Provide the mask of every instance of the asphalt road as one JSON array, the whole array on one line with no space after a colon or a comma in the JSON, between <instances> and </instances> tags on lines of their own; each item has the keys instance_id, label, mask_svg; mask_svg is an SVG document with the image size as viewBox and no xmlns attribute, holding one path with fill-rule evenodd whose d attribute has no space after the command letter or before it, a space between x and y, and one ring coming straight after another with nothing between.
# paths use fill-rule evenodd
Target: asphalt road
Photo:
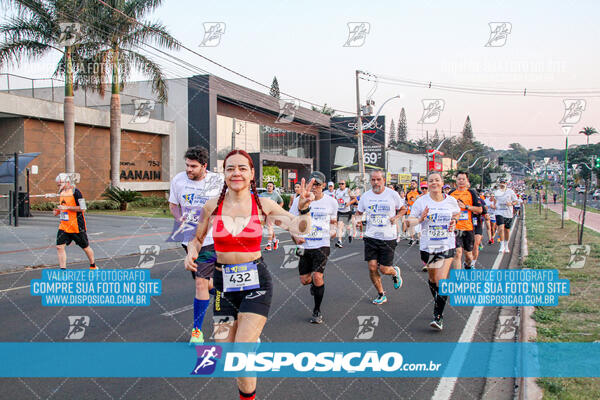
<instances>
[{"instance_id":1,"label":"asphalt road","mask_svg":"<svg viewBox=\"0 0 600 400\"><path fill-rule=\"evenodd\" d=\"M322 310L325 321L322 325L309 324L313 304L308 287L300 286L297 269L284 268L284 249L292 244L287 234L282 234L280 249L264 255L273 277L275 291L269 319L261 337L262 341L337 342L360 341L355 338L359 327L357 316L379 316L379 323L369 341L380 342L411 342L458 341L472 308L446 306L444 332L432 331L428 325L432 317L433 304L427 283L427 274L421 270L417 244L410 248L405 240L396 248L396 264L402 269L404 284L400 290L394 290L391 279L384 276L384 286L388 295L388 302L380 307L370 304L376 293L370 282L363 256L363 242L356 240L340 249L333 247L326 270L326 287ZM151 271L153 278L162 279L163 295L152 298L152 305L145 307L42 307L40 298L29 295L29 282L41 276L40 269L0 274L0 342L64 342L68 329L68 316L89 316L90 323L81 341L92 342L186 342L189 338L192 319L191 307L194 289L190 275L183 267L184 250L162 251ZM213 378L152 379L148 378L56 378L28 379L0 379L0 397L10 399L105 399L120 398L139 399L237 399L237 391L233 378ZM323 379L259 378L257 395L259 399L339 399L430 399L440 380L432 378L408 379L347 378ZM484 379L458 379L452 399L480 399L483 391ZM491 341L499 309L486 306L472 341ZM123 256L97 263L101 266L131 268L137 265L140 256ZM498 245L486 246L480 256L481 268L490 268L496 259ZM204 323L205 339L211 334L212 311L209 311ZM500 268L505 268L509 257L504 255ZM80 363L93 362L82 355ZM70 268L87 266L74 264Z\"/></svg>"}]
</instances>

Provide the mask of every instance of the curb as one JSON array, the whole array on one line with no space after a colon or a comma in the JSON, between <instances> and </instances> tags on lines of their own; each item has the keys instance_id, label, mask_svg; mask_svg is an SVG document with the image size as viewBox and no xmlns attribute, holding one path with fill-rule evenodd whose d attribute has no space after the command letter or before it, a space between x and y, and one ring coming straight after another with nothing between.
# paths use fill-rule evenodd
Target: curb
<instances>
[{"instance_id":1,"label":"curb","mask_svg":"<svg viewBox=\"0 0 600 400\"><path fill-rule=\"evenodd\" d=\"M535 341L537 336L536 321L531 317L536 308L532 306L520 307L520 327L519 338L521 342L526 342ZM538 400L543 398L543 391L537 384L535 377L520 377L518 380L518 393L516 397L519 400ZM528 254L527 233L525 221L525 207L523 207L523 217L522 221L520 258L519 263L522 267L525 258Z\"/></svg>"}]
</instances>

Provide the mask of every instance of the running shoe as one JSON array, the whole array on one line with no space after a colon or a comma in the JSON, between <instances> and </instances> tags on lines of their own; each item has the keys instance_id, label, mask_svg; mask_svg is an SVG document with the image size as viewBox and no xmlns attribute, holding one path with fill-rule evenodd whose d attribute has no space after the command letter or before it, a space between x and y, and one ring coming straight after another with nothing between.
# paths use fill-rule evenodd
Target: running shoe
<instances>
[{"instance_id":1,"label":"running shoe","mask_svg":"<svg viewBox=\"0 0 600 400\"><path fill-rule=\"evenodd\" d=\"M343 248L342 242L338 240L335 245L335 246L339 248Z\"/></svg>"},{"instance_id":2,"label":"running shoe","mask_svg":"<svg viewBox=\"0 0 600 400\"><path fill-rule=\"evenodd\" d=\"M348 242L351 243L353 238L352 235L349 235L348 238Z\"/></svg>"},{"instance_id":3,"label":"running shoe","mask_svg":"<svg viewBox=\"0 0 600 400\"><path fill-rule=\"evenodd\" d=\"M483 250L484 247L483 244L480 243L479 245L479 249L480 251Z\"/></svg>"},{"instance_id":4,"label":"running shoe","mask_svg":"<svg viewBox=\"0 0 600 400\"><path fill-rule=\"evenodd\" d=\"M471 265L470 265L465 262L463 262L463 268L466 269L471 269Z\"/></svg>"},{"instance_id":5,"label":"running shoe","mask_svg":"<svg viewBox=\"0 0 600 400\"><path fill-rule=\"evenodd\" d=\"M94 264L95 265L90 265L89 269L92 270L98 270L98 267Z\"/></svg>"},{"instance_id":6,"label":"running shoe","mask_svg":"<svg viewBox=\"0 0 600 400\"><path fill-rule=\"evenodd\" d=\"M491 239L489 240L488 241L488 245L490 245L494 243L494 241L495 240Z\"/></svg>"},{"instance_id":7,"label":"running shoe","mask_svg":"<svg viewBox=\"0 0 600 400\"><path fill-rule=\"evenodd\" d=\"M378 295L378 297L371 302L374 304L379 305L384 303L387 302L387 298L384 293L383 295Z\"/></svg>"},{"instance_id":8,"label":"running shoe","mask_svg":"<svg viewBox=\"0 0 600 400\"><path fill-rule=\"evenodd\" d=\"M504 249L504 253L510 253L510 249L509 249L508 245L505 245Z\"/></svg>"},{"instance_id":9,"label":"running shoe","mask_svg":"<svg viewBox=\"0 0 600 400\"><path fill-rule=\"evenodd\" d=\"M393 267L396 272L396 275L392 276L392 278L395 290L396 289L400 289L398 288L402 287L403 281L401 275L401 273L399 267L395 266Z\"/></svg>"},{"instance_id":10,"label":"running shoe","mask_svg":"<svg viewBox=\"0 0 600 400\"><path fill-rule=\"evenodd\" d=\"M278 248L279 240L277 239L276 238L273 242L273 250L277 250Z\"/></svg>"},{"instance_id":11,"label":"running shoe","mask_svg":"<svg viewBox=\"0 0 600 400\"><path fill-rule=\"evenodd\" d=\"M413 239L409 239L408 244L410 246L412 246L414 244L414 240Z\"/></svg>"},{"instance_id":12,"label":"running shoe","mask_svg":"<svg viewBox=\"0 0 600 400\"><path fill-rule=\"evenodd\" d=\"M310 323L316 324L320 324L323 323L323 317L320 311L315 311L312 316L310 320Z\"/></svg>"},{"instance_id":13,"label":"running shoe","mask_svg":"<svg viewBox=\"0 0 600 400\"><path fill-rule=\"evenodd\" d=\"M443 317L440 315L436 315L438 316L434 316L434 319L430 322L429 326L433 328L440 331L443 330Z\"/></svg>"},{"instance_id":14,"label":"running shoe","mask_svg":"<svg viewBox=\"0 0 600 400\"><path fill-rule=\"evenodd\" d=\"M192 330L192 334L189 342L191 346L192 345L204 343L203 334L200 329L195 328L195 329Z\"/></svg>"},{"instance_id":15,"label":"running shoe","mask_svg":"<svg viewBox=\"0 0 600 400\"><path fill-rule=\"evenodd\" d=\"M364 237L362 233L361 232L359 239L362 240L364 239Z\"/></svg>"},{"instance_id":16,"label":"running shoe","mask_svg":"<svg viewBox=\"0 0 600 400\"><path fill-rule=\"evenodd\" d=\"M498 252L501 253L505 252L504 251L505 245L504 247L504 242L501 242L501 244Z\"/></svg>"},{"instance_id":17,"label":"running shoe","mask_svg":"<svg viewBox=\"0 0 600 400\"><path fill-rule=\"evenodd\" d=\"M66 267L60 267L60 270L66 270Z\"/></svg>"},{"instance_id":18,"label":"running shoe","mask_svg":"<svg viewBox=\"0 0 600 400\"><path fill-rule=\"evenodd\" d=\"M272 251L272 246L271 242L268 242L267 246L265 247L265 251Z\"/></svg>"},{"instance_id":19,"label":"running shoe","mask_svg":"<svg viewBox=\"0 0 600 400\"><path fill-rule=\"evenodd\" d=\"M423 273L424 272L427 272L428 271L428 267L427 264L424 264L422 268Z\"/></svg>"}]
</instances>

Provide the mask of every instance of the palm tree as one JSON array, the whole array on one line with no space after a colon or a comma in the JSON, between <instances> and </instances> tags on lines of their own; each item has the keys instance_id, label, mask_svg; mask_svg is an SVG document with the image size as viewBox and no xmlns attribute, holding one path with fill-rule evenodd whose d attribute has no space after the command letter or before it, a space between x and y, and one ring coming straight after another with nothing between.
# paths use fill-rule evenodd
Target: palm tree
<instances>
[{"instance_id":1,"label":"palm tree","mask_svg":"<svg viewBox=\"0 0 600 400\"><path fill-rule=\"evenodd\" d=\"M75 172L74 147L75 124L74 117L73 86L73 73L74 65L73 60L78 58L79 44L66 46L61 50L61 23L70 22L83 22L87 2L83 0L4 0L6 4L16 6L17 13L0 26L0 32L4 37L0 47L0 67L10 64L18 65L25 59L32 62L55 50L61 52L63 56L57 66L53 76L62 76L65 80L64 113L65 165L65 172Z\"/></svg>"},{"instance_id":2,"label":"palm tree","mask_svg":"<svg viewBox=\"0 0 600 400\"><path fill-rule=\"evenodd\" d=\"M103 97L109 74L111 78L110 126L111 170L111 186L118 186L119 182L121 135L121 116L120 93L130 75L132 68L151 78L153 92L157 95L157 99L162 102L168 101L166 78L160 66L137 50L140 46L149 42L156 46L169 50L178 50L180 46L179 42L167 32L166 27L159 22L137 21L145 15L162 5L162 0L106 0L107 5L97 2L92 11L94 17L89 27L92 40L98 44L98 48L91 48L86 52L84 64L90 66L77 74L76 83L98 91Z\"/></svg>"},{"instance_id":3,"label":"palm tree","mask_svg":"<svg viewBox=\"0 0 600 400\"><path fill-rule=\"evenodd\" d=\"M580 131L577 133L584 134L585 134L587 139L587 145L589 145L589 137L594 134L598 133L596 129L592 127L585 127Z\"/></svg>"}]
</instances>

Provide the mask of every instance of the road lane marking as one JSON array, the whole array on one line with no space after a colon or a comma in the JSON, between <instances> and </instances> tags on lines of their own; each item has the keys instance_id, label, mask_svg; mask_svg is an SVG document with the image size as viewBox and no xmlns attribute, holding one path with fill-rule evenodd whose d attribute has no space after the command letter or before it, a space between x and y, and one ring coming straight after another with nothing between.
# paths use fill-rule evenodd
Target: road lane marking
<instances>
[{"instance_id":1,"label":"road lane marking","mask_svg":"<svg viewBox=\"0 0 600 400\"><path fill-rule=\"evenodd\" d=\"M193 309L193 305L189 305L175 309L171 311L165 312L160 315L164 316L171 317L171 316Z\"/></svg>"},{"instance_id":2,"label":"road lane marking","mask_svg":"<svg viewBox=\"0 0 600 400\"><path fill-rule=\"evenodd\" d=\"M343 256L332 259L331 259L328 261L334 262L338 261L355 256L356 255L360 254L360 252L354 252Z\"/></svg>"}]
</instances>

